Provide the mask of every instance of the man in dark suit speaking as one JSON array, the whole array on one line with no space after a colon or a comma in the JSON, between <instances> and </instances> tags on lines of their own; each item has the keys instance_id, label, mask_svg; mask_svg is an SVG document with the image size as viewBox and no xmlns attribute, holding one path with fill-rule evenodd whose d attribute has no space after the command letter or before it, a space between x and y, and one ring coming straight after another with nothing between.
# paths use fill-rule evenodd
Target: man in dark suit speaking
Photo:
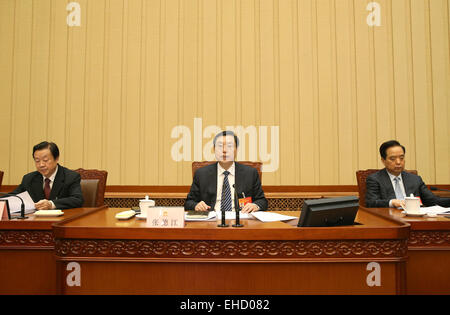
<instances>
[{"instance_id":1,"label":"man in dark suit speaking","mask_svg":"<svg viewBox=\"0 0 450 315\"><path fill-rule=\"evenodd\" d=\"M398 141L392 140L382 144L379 149L382 163L385 165L385 168L367 177L366 184L367 189L366 196L366 207L400 207L405 205L404 197L408 197L412 194L416 197L420 197L424 206L431 206L438 205L446 207L450 207L450 198L440 198L432 193L426 186L421 177L404 171L405 167L405 148Z\"/></svg>"},{"instance_id":2,"label":"man in dark suit speaking","mask_svg":"<svg viewBox=\"0 0 450 315\"><path fill-rule=\"evenodd\" d=\"M213 141L216 158L219 162L198 169L194 175L193 182L184 206L186 210L194 210L201 211L214 210L219 211L223 209L227 211L233 210L235 206L235 189L239 199L251 197L251 201L245 204L241 212L248 213L260 210L267 210L267 201L261 186L261 182L258 174L257 169L235 162L239 140L232 131L224 131L215 136Z\"/></svg>"},{"instance_id":3,"label":"man in dark suit speaking","mask_svg":"<svg viewBox=\"0 0 450 315\"><path fill-rule=\"evenodd\" d=\"M79 174L64 167L58 164L59 156L59 149L55 143L45 141L38 144L33 147L33 157L36 167L36 171L26 174L23 178L21 184L11 193L18 194L27 191L35 203L36 210L64 209L81 207L83 204L83 197L80 184L81 178Z\"/></svg>"}]
</instances>

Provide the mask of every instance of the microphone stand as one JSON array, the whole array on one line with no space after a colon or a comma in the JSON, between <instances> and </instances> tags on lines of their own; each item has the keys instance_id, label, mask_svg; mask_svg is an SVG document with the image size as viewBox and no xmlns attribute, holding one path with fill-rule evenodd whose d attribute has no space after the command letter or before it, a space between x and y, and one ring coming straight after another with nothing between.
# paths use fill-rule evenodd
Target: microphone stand
<instances>
[{"instance_id":1,"label":"microphone stand","mask_svg":"<svg viewBox=\"0 0 450 315\"><path fill-rule=\"evenodd\" d=\"M14 194L6 193L0 193L3 197L14 197L19 198L21 202L21 206L20 215L19 217L15 217L14 219L24 219L29 218L25 216L25 206L24 202L22 198Z\"/></svg>"},{"instance_id":2,"label":"microphone stand","mask_svg":"<svg viewBox=\"0 0 450 315\"><path fill-rule=\"evenodd\" d=\"M230 225L226 224L225 217L225 211L223 208L221 211L221 224L217 225L219 227L227 227Z\"/></svg>"},{"instance_id":3,"label":"microphone stand","mask_svg":"<svg viewBox=\"0 0 450 315\"><path fill-rule=\"evenodd\" d=\"M242 223L241 225L240 222L240 216L239 211L240 213L240 208L237 191L236 190L235 185L233 185L235 198L235 205L236 219L235 224L231 225L234 227L243 227Z\"/></svg>"}]
</instances>

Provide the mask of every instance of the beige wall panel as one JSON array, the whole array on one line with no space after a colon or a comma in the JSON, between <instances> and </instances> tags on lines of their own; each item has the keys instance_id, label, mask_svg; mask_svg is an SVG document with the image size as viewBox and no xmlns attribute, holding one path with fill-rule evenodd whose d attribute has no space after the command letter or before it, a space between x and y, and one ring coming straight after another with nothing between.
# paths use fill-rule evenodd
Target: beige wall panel
<instances>
[{"instance_id":1,"label":"beige wall panel","mask_svg":"<svg viewBox=\"0 0 450 315\"><path fill-rule=\"evenodd\" d=\"M85 95L84 129L83 164L85 168L102 168L102 151L103 109L103 95L102 90L104 77L105 27L105 0L99 0L97 1L89 1L87 9L88 12L84 20L87 28L86 49L86 71L85 76L86 80Z\"/></svg>"},{"instance_id":2,"label":"beige wall panel","mask_svg":"<svg viewBox=\"0 0 450 315\"><path fill-rule=\"evenodd\" d=\"M217 2L219 6L218 23L218 31L220 35L218 42L219 60L219 71L218 75L221 83L219 87L219 108L221 108L220 115L220 126L232 126L240 124L240 120L237 114L237 81L236 79L238 71L237 58L237 42L238 38L237 33L237 15L236 0L222 0Z\"/></svg>"},{"instance_id":3,"label":"beige wall panel","mask_svg":"<svg viewBox=\"0 0 450 315\"><path fill-rule=\"evenodd\" d=\"M439 0L435 1L430 1L430 20L431 42L431 51L433 78L433 95L434 115L435 135L436 183L446 183L450 182L450 125L449 121L450 111L450 95L450 58L449 41L444 39L449 39L449 21L448 8L449 2L444 0Z\"/></svg>"},{"instance_id":4,"label":"beige wall panel","mask_svg":"<svg viewBox=\"0 0 450 315\"><path fill-rule=\"evenodd\" d=\"M317 31L316 16L316 4L314 0L307 1L299 1L297 14L299 23L299 33L298 37L299 47L299 64L297 70L299 74L299 92L300 148L300 183L306 185L312 185L319 182L318 178L319 172L319 149L318 126L318 117L317 113L318 103L317 78L317 44L316 35Z\"/></svg>"},{"instance_id":5,"label":"beige wall panel","mask_svg":"<svg viewBox=\"0 0 450 315\"><path fill-rule=\"evenodd\" d=\"M295 100L295 92L299 86L295 86L295 55L297 55L294 45L295 43L293 30L294 26L293 11L294 7L292 1L280 1L278 4L278 31L279 45L278 49L279 53L279 117L282 128L280 131L280 156L291 156L291 158L283 161L283 166L279 171L280 175L279 184L284 183L287 185L294 185L298 184L299 173L298 160L299 147L298 145L299 141L296 120L298 118L297 103Z\"/></svg>"},{"instance_id":6,"label":"beige wall panel","mask_svg":"<svg viewBox=\"0 0 450 315\"><path fill-rule=\"evenodd\" d=\"M260 56L259 60L260 100L259 105L261 113L260 125L264 126L279 125L279 73L277 68L279 53L276 48L275 35L277 31L275 24L274 9L274 1L270 0L261 0L259 10L259 21L258 30L260 38L259 49ZM279 184L279 172L274 173L264 173L264 182L267 183ZM280 169L284 167L281 161Z\"/></svg>"},{"instance_id":7,"label":"beige wall panel","mask_svg":"<svg viewBox=\"0 0 450 315\"><path fill-rule=\"evenodd\" d=\"M355 23L355 46L356 72L357 114L358 138L358 169L364 169L374 167L379 159L376 150L379 145L376 141L376 123L375 92L375 73L373 47L373 27L368 26L366 17L370 13L366 10L367 2L363 1L354 1Z\"/></svg>"},{"instance_id":8,"label":"beige wall panel","mask_svg":"<svg viewBox=\"0 0 450 315\"><path fill-rule=\"evenodd\" d=\"M47 138L57 143L60 148L65 148L67 115L66 109L67 69L68 41L68 30L66 22L67 13L66 8L67 3L63 1L51 1L50 18L50 43L44 43L49 46L48 71L48 102L47 106L48 110ZM62 151L63 156L61 156L61 163L63 163L66 153Z\"/></svg>"},{"instance_id":9,"label":"beige wall panel","mask_svg":"<svg viewBox=\"0 0 450 315\"><path fill-rule=\"evenodd\" d=\"M106 2L105 27L105 46L103 98L104 102L103 113L104 128L103 133L103 162L101 167L108 171L108 183L120 183L122 179L121 176L121 152L122 146L121 137L122 127L122 98L123 90L122 83L123 61L123 52L122 47L124 34L123 33L124 22L123 13L124 2L120 0L112 0Z\"/></svg>"},{"instance_id":10,"label":"beige wall panel","mask_svg":"<svg viewBox=\"0 0 450 315\"><path fill-rule=\"evenodd\" d=\"M48 118L48 72L49 64L50 12L50 1L45 0L43 1L33 1L32 6L32 25L30 79L29 112L28 147L30 148L34 145L48 138L48 127L49 123ZM34 163L29 154L27 155L28 169L31 170L34 168Z\"/></svg>"},{"instance_id":11,"label":"beige wall panel","mask_svg":"<svg viewBox=\"0 0 450 315\"><path fill-rule=\"evenodd\" d=\"M215 132L213 127L207 128L209 126L217 126L221 129L220 122L220 108L218 108L219 99L220 81L218 76L220 71L218 44L220 35L218 25L218 12L219 8L216 1L201 0L200 3L200 23L199 27L200 43L200 50L199 61L200 65L199 78L199 116L202 120L202 127L200 132L203 133L202 137L192 134L197 139L203 138L201 143L197 142L198 146L194 148L194 153L202 150L201 159L209 159L205 156L214 156L213 150L207 148L213 146L207 146L210 138L213 137ZM197 158L193 155L195 161Z\"/></svg>"},{"instance_id":12,"label":"beige wall panel","mask_svg":"<svg viewBox=\"0 0 450 315\"><path fill-rule=\"evenodd\" d=\"M319 60L318 67L319 108L319 142L320 184L338 184L339 158L330 159L330 156L338 157L338 143L337 124L336 119L337 115L336 100L336 41L334 29L335 25L334 2L326 0L317 1L317 16L318 32L317 36L318 42L318 56Z\"/></svg>"},{"instance_id":13,"label":"beige wall panel","mask_svg":"<svg viewBox=\"0 0 450 315\"><path fill-rule=\"evenodd\" d=\"M60 148L63 163L66 167L73 168L77 168L84 165L83 161L84 151L84 143L85 115L85 107L86 83L86 49L87 27L86 19L87 17L87 0L79 1L81 12L81 26L68 27L68 43L67 62L66 107L66 126L65 133L66 139L64 143L64 147Z\"/></svg>"},{"instance_id":14,"label":"beige wall panel","mask_svg":"<svg viewBox=\"0 0 450 315\"><path fill-rule=\"evenodd\" d=\"M32 48L32 38L33 10L32 1L18 1L15 8L14 47L13 71L12 82L11 115L11 120L12 124L10 138L11 138L10 159L10 169L5 171L10 173L10 182L15 183L19 183L23 175L30 170L29 166L31 156L30 151L31 140L29 139L30 103L31 70Z\"/></svg>"},{"instance_id":15,"label":"beige wall panel","mask_svg":"<svg viewBox=\"0 0 450 315\"><path fill-rule=\"evenodd\" d=\"M121 173L124 184L128 185L139 184L140 172L139 166L141 157L140 151L141 105L141 94L142 56L141 52L142 42L142 0L124 1L124 10L125 15L124 22L124 50L123 55L124 61L123 65L122 82L125 93L122 96L122 122L123 128L121 134L122 147L121 154Z\"/></svg>"},{"instance_id":16,"label":"beige wall panel","mask_svg":"<svg viewBox=\"0 0 450 315\"><path fill-rule=\"evenodd\" d=\"M255 72L260 71L259 64L259 42L255 31L260 28L257 26L259 19L259 11L256 9L258 4L253 1L237 1L236 26L236 62L238 71L236 77L236 113L237 117L236 121L233 125L244 129L239 129L235 130L240 136L240 145L238 151L238 160L260 160L259 143L261 139L259 132L260 111L259 108L260 90L256 90L259 83L258 76Z\"/></svg>"},{"instance_id":17,"label":"beige wall panel","mask_svg":"<svg viewBox=\"0 0 450 315\"><path fill-rule=\"evenodd\" d=\"M408 154L408 166L413 169L416 169L415 160L415 136L413 127L414 111L412 64L410 22L411 22L409 1L406 0L392 1L393 40L394 50L394 79L395 101L396 129L396 137L408 150L412 154Z\"/></svg>"},{"instance_id":18,"label":"beige wall panel","mask_svg":"<svg viewBox=\"0 0 450 315\"><path fill-rule=\"evenodd\" d=\"M199 3L195 1L180 1L180 30L179 43L183 53L179 55L181 64L180 71L180 80L183 84L180 93L180 107L179 116L181 125L189 127L189 130L194 131L194 118L202 116L198 112L198 81L199 57L198 33L200 24L199 17ZM190 158L186 161L183 160L177 164L183 167L180 173L182 182L190 183L192 180L192 174L191 159L193 159L193 139L188 145L191 151Z\"/></svg>"},{"instance_id":19,"label":"beige wall panel","mask_svg":"<svg viewBox=\"0 0 450 315\"><path fill-rule=\"evenodd\" d=\"M0 157L0 169L5 170L4 184L18 184L24 173L35 169L30 155L33 144L45 139L55 141L61 148L61 164L73 168L95 168L109 170L108 185L188 185L192 182L191 161L213 159L212 139L218 130L233 126L241 135L240 157L247 160L263 160L268 167L268 153L274 153L271 131L279 130L279 158L277 170L263 174L264 185L317 185L356 184L355 170L382 167L377 150L382 141L396 138L407 147L407 167L417 169L427 183L446 184L450 182L450 121L449 0L378 0L381 26L368 26L369 0L79 0L82 25L69 27L66 22L68 0L5 0L0 2L0 106L0 139L7 149ZM261 136L268 131L267 140Z\"/></svg>"},{"instance_id":20,"label":"beige wall panel","mask_svg":"<svg viewBox=\"0 0 450 315\"><path fill-rule=\"evenodd\" d=\"M244 0L238 2L240 6L240 12L239 47L239 58L240 62L239 75L239 79L240 84L237 87L240 98L240 105L241 115L239 123L242 124L256 126L259 119L259 112L256 103L256 70L256 58L258 46L258 42L256 38L256 3L252 0Z\"/></svg>"},{"instance_id":21,"label":"beige wall panel","mask_svg":"<svg viewBox=\"0 0 450 315\"><path fill-rule=\"evenodd\" d=\"M357 165L357 129L354 123L356 120L356 89L355 62L354 23L354 14L352 0L335 1L335 13L336 21L335 25L336 47L336 67L337 103L337 127L339 158L339 164L338 183L341 184L352 182L355 176L354 172Z\"/></svg>"},{"instance_id":22,"label":"beige wall panel","mask_svg":"<svg viewBox=\"0 0 450 315\"><path fill-rule=\"evenodd\" d=\"M178 115L180 108L180 97L179 92L183 85L180 81L181 67L179 63L179 13L178 0L165 1L165 22L163 28L164 36L163 34L164 72L164 87L163 102L164 106L163 111L164 118L163 131L164 135L169 135L173 127L181 124ZM160 165L163 165L164 174L162 180L162 185L168 185L176 179L177 183L181 180L179 172L181 170L178 164L173 161L170 154L171 148L171 142L165 141L163 148L164 155Z\"/></svg>"},{"instance_id":23,"label":"beige wall panel","mask_svg":"<svg viewBox=\"0 0 450 315\"><path fill-rule=\"evenodd\" d=\"M434 161L434 124L433 111L431 65L430 51L429 2L424 0L419 1L413 1L411 4L411 22L413 65L413 74L414 112L416 152L416 166L425 182L435 183L436 178L434 171L435 167Z\"/></svg>"},{"instance_id":24,"label":"beige wall panel","mask_svg":"<svg viewBox=\"0 0 450 315\"><path fill-rule=\"evenodd\" d=\"M382 12L380 26L372 27L374 54L374 64L375 78L374 87L375 91L376 131L376 141L370 151L372 155L377 156L377 164L379 168L383 167L379 157L378 148L380 144L387 140L395 139L395 115L394 102L393 67L393 53L392 49L393 45L392 34L391 5L389 0L378 1Z\"/></svg>"},{"instance_id":25,"label":"beige wall panel","mask_svg":"<svg viewBox=\"0 0 450 315\"><path fill-rule=\"evenodd\" d=\"M11 172L11 165L10 165L12 141L11 136L11 129L12 123L11 119L12 107L12 103L13 71L14 60L15 18L15 2L11 1L0 1L0 31L0 44L2 48L0 51L0 139L3 149L0 155L0 170L4 171L3 183L10 182Z\"/></svg>"}]
</instances>

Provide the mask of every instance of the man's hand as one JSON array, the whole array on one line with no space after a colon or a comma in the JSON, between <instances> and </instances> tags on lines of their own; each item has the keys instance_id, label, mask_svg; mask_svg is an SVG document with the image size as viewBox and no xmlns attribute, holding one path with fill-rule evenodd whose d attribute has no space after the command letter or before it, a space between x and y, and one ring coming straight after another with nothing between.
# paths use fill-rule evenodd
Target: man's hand
<instances>
[{"instance_id":1,"label":"man's hand","mask_svg":"<svg viewBox=\"0 0 450 315\"><path fill-rule=\"evenodd\" d=\"M241 212L244 213L249 213L254 212L259 210L259 206L253 203L248 203L242 208Z\"/></svg>"},{"instance_id":2,"label":"man's hand","mask_svg":"<svg viewBox=\"0 0 450 315\"><path fill-rule=\"evenodd\" d=\"M195 211L206 211L210 209L211 207L207 205L204 201L202 201L198 203L195 207Z\"/></svg>"},{"instance_id":3,"label":"man's hand","mask_svg":"<svg viewBox=\"0 0 450 315\"><path fill-rule=\"evenodd\" d=\"M40 202L35 203L35 208L38 210L51 210L53 209L53 205L51 201L45 199L43 200L38 201Z\"/></svg>"},{"instance_id":4,"label":"man's hand","mask_svg":"<svg viewBox=\"0 0 450 315\"><path fill-rule=\"evenodd\" d=\"M403 200L399 200L395 199L393 200L392 201L392 206L397 208L401 208L405 207L405 201Z\"/></svg>"}]
</instances>

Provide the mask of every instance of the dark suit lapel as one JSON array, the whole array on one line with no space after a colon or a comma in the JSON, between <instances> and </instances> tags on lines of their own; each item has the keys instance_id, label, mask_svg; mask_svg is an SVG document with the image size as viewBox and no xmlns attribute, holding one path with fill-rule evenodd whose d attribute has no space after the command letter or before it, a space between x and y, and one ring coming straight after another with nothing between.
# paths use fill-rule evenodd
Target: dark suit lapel
<instances>
[{"instance_id":1,"label":"dark suit lapel","mask_svg":"<svg viewBox=\"0 0 450 315\"><path fill-rule=\"evenodd\" d=\"M404 171L400 174L402 175L402 179L405 191L406 197L410 196L410 194L415 194L414 189L415 188L411 187L411 180L410 174Z\"/></svg>"},{"instance_id":2,"label":"dark suit lapel","mask_svg":"<svg viewBox=\"0 0 450 315\"><path fill-rule=\"evenodd\" d=\"M384 198L382 199L396 199L396 197L394 189L392 185L392 183L388 173L386 169L384 169L384 170L381 174L382 186L385 187L386 187L386 192L387 196Z\"/></svg>"},{"instance_id":3,"label":"dark suit lapel","mask_svg":"<svg viewBox=\"0 0 450 315\"><path fill-rule=\"evenodd\" d=\"M31 188L29 192L30 195L33 200L33 201L37 202L41 200L45 199L43 188L43 176L38 172L36 172L31 183Z\"/></svg>"},{"instance_id":4,"label":"dark suit lapel","mask_svg":"<svg viewBox=\"0 0 450 315\"><path fill-rule=\"evenodd\" d=\"M241 165L239 163L235 162L235 189L238 194L239 194L238 197L240 198L243 191L242 188L242 175L243 177Z\"/></svg>"},{"instance_id":5,"label":"dark suit lapel","mask_svg":"<svg viewBox=\"0 0 450 315\"><path fill-rule=\"evenodd\" d=\"M63 187L64 181L64 172L61 166L58 165L58 170L56 175L54 181L51 191L50 196L50 200L54 200L57 196L59 196L60 191Z\"/></svg>"},{"instance_id":6,"label":"dark suit lapel","mask_svg":"<svg viewBox=\"0 0 450 315\"><path fill-rule=\"evenodd\" d=\"M214 167L211 167L211 168L208 173L208 178L212 179L208 188L210 193L212 196L211 204L210 205L213 209L217 201L217 183L218 179L217 172L217 168L218 162L214 164L213 163Z\"/></svg>"}]
</instances>

